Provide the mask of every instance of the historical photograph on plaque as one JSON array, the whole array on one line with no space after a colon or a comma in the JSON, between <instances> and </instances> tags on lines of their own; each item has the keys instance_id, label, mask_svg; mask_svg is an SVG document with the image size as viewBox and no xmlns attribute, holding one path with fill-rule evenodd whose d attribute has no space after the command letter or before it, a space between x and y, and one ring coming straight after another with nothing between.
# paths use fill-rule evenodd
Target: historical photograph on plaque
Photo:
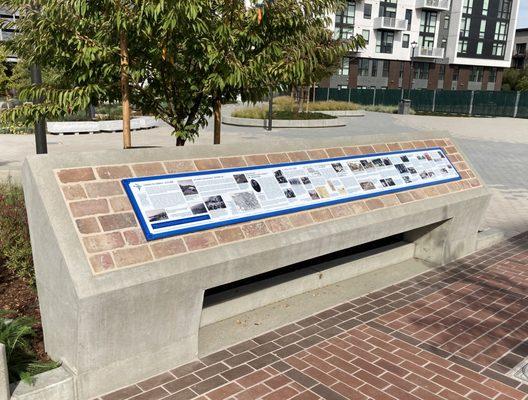
<instances>
[{"instance_id":1,"label":"historical photograph on plaque","mask_svg":"<svg viewBox=\"0 0 528 400\"><path fill-rule=\"evenodd\" d=\"M246 221L349 201L359 198L382 195L386 192L400 191L457 180L461 177L439 147L425 150L412 150L370 155L353 156L265 166L233 168L228 171L218 170L183 173L158 177L132 178L123 180L125 189L148 240Z\"/></svg>"}]
</instances>

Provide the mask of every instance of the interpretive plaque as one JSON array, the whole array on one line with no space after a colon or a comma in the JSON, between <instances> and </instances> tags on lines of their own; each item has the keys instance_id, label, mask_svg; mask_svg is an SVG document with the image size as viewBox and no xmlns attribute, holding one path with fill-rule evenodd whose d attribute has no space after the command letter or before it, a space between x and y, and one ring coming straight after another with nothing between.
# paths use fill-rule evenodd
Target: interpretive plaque
<instances>
[{"instance_id":1,"label":"interpretive plaque","mask_svg":"<svg viewBox=\"0 0 528 400\"><path fill-rule=\"evenodd\" d=\"M411 150L259 166L215 170L127 179L122 182L147 239L151 240L294 212L427 186L444 183L462 179L441 148L428 148L417 150Z\"/></svg>"}]
</instances>

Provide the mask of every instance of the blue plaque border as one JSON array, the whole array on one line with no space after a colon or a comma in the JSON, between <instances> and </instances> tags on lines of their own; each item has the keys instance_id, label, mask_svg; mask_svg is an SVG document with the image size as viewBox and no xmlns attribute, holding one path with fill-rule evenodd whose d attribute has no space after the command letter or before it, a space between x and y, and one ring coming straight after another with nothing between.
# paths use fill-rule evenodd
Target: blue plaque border
<instances>
[{"instance_id":1,"label":"blue plaque border","mask_svg":"<svg viewBox=\"0 0 528 400\"><path fill-rule=\"evenodd\" d=\"M332 158L273 164L199 171L124 179L121 182L134 210L147 241L151 241L189 233L201 231L257 220L308 210L370 198L377 197L424 187L432 186L462 180L459 172L448 157L443 148L439 147L429 147L431 148L412 149L397 151L356 155ZM242 171L284 167L298 165L314 164L326 162L350 160L376 156L384 156L425 151L441 151L456 173L457 177L426 183L413 185L387 190L381 193L369 193L312 204L245 217L237 218L226 221L212 222L212 223L154 234L150 232L130 187L132 183L154 180L189 177L219 173L242 172ZM159 227L176 226L181 225L182 221L168 221L160 224Z\"/></svg>"}]
</instances>

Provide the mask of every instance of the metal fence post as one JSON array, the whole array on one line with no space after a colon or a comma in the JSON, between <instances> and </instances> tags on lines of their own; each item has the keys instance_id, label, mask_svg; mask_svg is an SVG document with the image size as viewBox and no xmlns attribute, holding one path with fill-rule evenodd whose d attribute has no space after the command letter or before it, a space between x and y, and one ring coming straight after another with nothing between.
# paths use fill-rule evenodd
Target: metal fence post
<instances>
[{"instance_id":1,"label":"metal fence post","mask_svg":"<svg viewBox=\"0 0 528 400\"><path fill-rule=\"evenodd\" d=\"M372 105L375 106L376 98L376 88L372 89L374 90L373 95L373 100Z\"/></svg>"},{"instance_id":2,"label":"metal fence post","mask_svg":"<svg viewBox=\"0 0 528 400\"><path fill-rule=\"evenodd\" d=\"M348 103L350 103L351 99L351 90L349 87L348 92Z\"/></svg>"},{"instance_id":3,"label":"metal fence post","mask_svg":"<svg viewBox=\"0 0 528 400\"><path fill-rule=\"evenodd\" d=\"M327 101L329 101L330 93L330 87L328 87L327 90Z\"/></svg>"},{"instance_id":4,"label":"metal fence post","mask_svg":"<svg viewBox=\"0 0 528 400\"><path fill-rule=\"evenodd\" d=\"M435 112L436 104L436 97L437 91L435 88L433 91L432 111L433 113Z\"/></svg>"},{"instance_id":5,"label":"metal fence post","mask_svg":"<svg viewBox=\"0 0 528 400\"><path fill-rule=\"evenodd\" d=\"M5 346L4 344L0 343L0 399L4 399L8 400L10 397L9 378L7 362Z\"/></svg>"},{"instance_id":6,"label":"metal fence post","mask_svg":"<svg viewBox=\"0 0 528 400\"><path fill-rule=\"evenodd\" d=\"M515 104L514 109L513 118L516 118L518 113L518 109L520 98L521 92L517 90Z\"/></svg>"},{"instance_id":7,"label":"metal fence post","mask_svg":"<svg viewBox=\"0 0 528 400\"><path fill-rule=\"evenodd\" d=\"M471 91L471 95L469 109L469 114L470 116L473 115L473 111L474 95L474 91Z\"/></svg>"}]
</instances>

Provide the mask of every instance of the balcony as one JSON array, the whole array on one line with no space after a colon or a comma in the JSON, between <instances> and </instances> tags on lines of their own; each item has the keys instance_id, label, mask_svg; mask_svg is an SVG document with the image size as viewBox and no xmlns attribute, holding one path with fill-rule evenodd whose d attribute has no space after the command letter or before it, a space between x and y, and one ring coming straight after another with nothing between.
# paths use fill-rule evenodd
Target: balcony
<instances>
[{"instance_id":1,"label":"balcony","mask_svg":"<svg viewBox=\"0 0 528 400\"><path fill-rule=\"evenodd\" d=\"M449 6L450 6L449 0L417 0L416 3L416 8L427 9L446 11L449 10Z\"/></svg>"},{"instance_id":2,"label":"balcony","mask_svg":"<svg viewBox=\"0 0 528 400\"><path fill-rule=\"evenodd\" d=\"M402 31L407 29L407 20L403 19L394 18L388 17L378 17L373 20L374 29L376 29Z\"/></svg>"},{"instance_id":3,"label":"balcony","mask_svg":"<svg viewBox=\"0 0 528 400\"><path fill-rule=\"evenodd\" d=\"M433 58L444 58L445 50L444 48L432 47L434 48L425 48L419 47L421 48L417 48L417 52L416 57Z\"/></svg>"}]
</instances>

